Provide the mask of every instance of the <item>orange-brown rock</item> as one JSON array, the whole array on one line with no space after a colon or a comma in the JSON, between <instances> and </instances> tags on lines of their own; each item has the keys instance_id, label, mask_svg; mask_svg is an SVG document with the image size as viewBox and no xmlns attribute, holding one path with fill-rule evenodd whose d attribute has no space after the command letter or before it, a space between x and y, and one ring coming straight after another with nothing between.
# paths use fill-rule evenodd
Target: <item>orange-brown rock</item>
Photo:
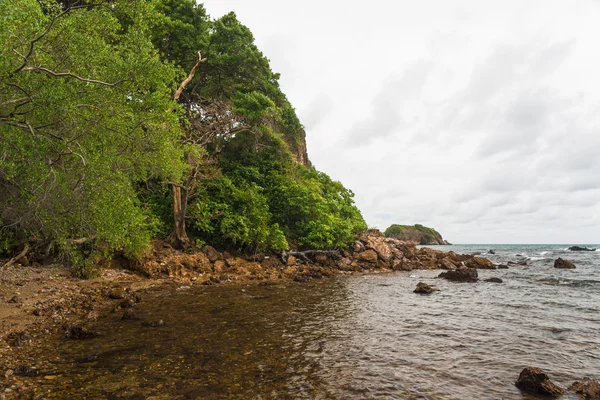
<instances>
[{"instance_id":1,"label":"orange-brown rock","mask_svg":"<svg viewBox=\"0 0 600 400\"><path fill-rule=\"evenodd\" d=\"M371 263L376 263L378 258L378 257L377 253L373 250L369 249L359 253L355 255L355 258L359 261L363 261Z\"/></svg>"},{"instance_id":2,"label":"orange-brown rock","mask_svg":"<svg viewBox=\"0 0 600 400\"><path fill-rule=\"evenodd\" d=\"M564 389L553 383L545 372L538 368L528 367L523 370L515 384L518 388L527 393L538 395L553 397L558 397L564 394Z\"/></svg>"},{"instance_id":3,"label":"orange-brown rock","mask_svg":"<svg viewBox=\"0 0 600 400\"><path fill-rule=\"evenodd\" d=\"M594 379L587 377L582 380L574 382L569 388L569 391L573 391L585 399L592 400L600 400L600 382L598 379Z\"/></svg>"},{"instance_id":4,"label":"orange-brown rock","mask_svg":"<svg viewBox=\"0 0 600 400\"><path fill-rule=\"evenodd\" d=\"M475 256L471 258L464 261L464 265L468 267L468 268L489 269L496 269L496 266L489 260L485 258Z\"/></svg>"}]
</instances>

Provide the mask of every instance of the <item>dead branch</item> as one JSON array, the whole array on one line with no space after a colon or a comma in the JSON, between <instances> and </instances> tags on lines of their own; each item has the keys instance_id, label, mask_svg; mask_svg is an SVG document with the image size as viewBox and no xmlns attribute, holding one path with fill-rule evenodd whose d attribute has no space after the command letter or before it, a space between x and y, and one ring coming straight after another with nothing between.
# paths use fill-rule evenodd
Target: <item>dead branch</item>
<instances>
[{"instance_id":1,"label":"dead branch","mask_svg":"<svg viewBox=\"0 0 600 400\"><path fill-rule=\"evenodd\" d=\"M199 67L200 63L204 63L207 59L201 57L201 53L202 52L198 51L198 60L196 64L194 65L187 78L183 80L179 87L176 91L174 97L174 101L177 103L183 91L187 85L193 78L198 67Z\"/></svg>"},{"instance_id":2,"label":"dead branch","mask_svg":"<svg viewBox=\"0 0 600 400\"><path fill-rule=\"evenodd\" d=\"M95 239L96 237L96 235L91 235L93 236L88 237L73 239L67 239L66 242L68 244L75 244L77 245L86 243Z\"/></svg>"},{"instance_id":3,"label":"dead branch","mask_svg":"<svg viewBox=\"0 0 600 400\"><path fill-rule=\"evenodd\" d=\"M307 257L309 256L324 255L333 257L335 259L340 259L342 254L337 250L308 250L304 251L296 251L282 252L281 257L285 265L289 256L293 256L299 258L308 263L314 262Z\"/></svg>"},{"instance_id":4,"label":"dead branch","mask_svg":"<svg viewBox=\"0 0 600 400\"><path fill-rule=\"evenodd\" d=\"M30 248L29 244L26 244L22 252L20 253L15 257L11 259L6 263L4 264L2 268L7 268L11 266L17 262L24 257L25 257L28 252L29 252Z\"/></svg>"},{"instance_id":5,"label":"dead branch","mask_svg":"<svg viewBox=\"0 0 600 400\"><path fill-rule=\"evenodd\" d=\"M85 78L79 76L72 73L66 72L56 72L44 67L25 67L20 70L24 71L43 72L56 77L71 77L75 79L79 80L83 82L103 85L113 87L117 85L122 82L122 80L114 83L110 83L98 80Z\"/></svg>"}]
</instances>

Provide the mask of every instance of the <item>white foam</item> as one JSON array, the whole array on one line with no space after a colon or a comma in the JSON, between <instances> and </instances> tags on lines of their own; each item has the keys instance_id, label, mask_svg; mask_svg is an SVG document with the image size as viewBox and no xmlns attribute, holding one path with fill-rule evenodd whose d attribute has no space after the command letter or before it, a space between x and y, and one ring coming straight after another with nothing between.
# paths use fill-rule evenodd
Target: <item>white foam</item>
<instances>
[{"instance_id":1,"label":"white foam","mask_svg":"<svg viewBox=\"0 0 600 400\"><path fill-rule=\"evenodd\" d=\"M550 252L548 251L543 251L537 254L541 255L546 255Z\"/></svg>"}]
</instances>

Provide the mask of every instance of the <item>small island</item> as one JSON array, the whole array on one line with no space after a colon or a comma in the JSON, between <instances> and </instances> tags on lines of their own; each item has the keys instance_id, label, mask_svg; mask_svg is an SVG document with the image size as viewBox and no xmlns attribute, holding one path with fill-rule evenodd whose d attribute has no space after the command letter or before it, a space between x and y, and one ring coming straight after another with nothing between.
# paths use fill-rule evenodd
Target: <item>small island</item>
<instances>
[{"instance_id":1,"label":"small island","mask_svg":"<svg viewBox=\"0 0 600 400\"><path fill-rule=\"evenodd\" d=\"M441 234L434 229L416 223L414 226L393 224L384 231L385 237L391 237L403 241L414 242L420 245L449 245L452 244L442 238Z\"/></svg>"}]
</instances>

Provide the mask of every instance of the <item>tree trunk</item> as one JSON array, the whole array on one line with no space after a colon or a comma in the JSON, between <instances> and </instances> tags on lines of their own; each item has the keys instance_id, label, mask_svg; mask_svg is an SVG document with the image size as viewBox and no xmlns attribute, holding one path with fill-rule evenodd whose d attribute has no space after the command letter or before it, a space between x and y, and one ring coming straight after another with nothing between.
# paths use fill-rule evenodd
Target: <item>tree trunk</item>
<instances>
[{"instance_id":1,"label":"tree trunk","mask_svg":"<svg viewBox=\"0 0 600 400\"><path fill-rule=\"evenodd\" d=\"M187 204L187 191L179 186L172 184L171 186L173 198L174 229L169 238L169 242L176 248L186 248L189 244L189 239L186 232L185 219ZM183 190L183 196L181 195Z\"/></svg>"}]
</instances>

